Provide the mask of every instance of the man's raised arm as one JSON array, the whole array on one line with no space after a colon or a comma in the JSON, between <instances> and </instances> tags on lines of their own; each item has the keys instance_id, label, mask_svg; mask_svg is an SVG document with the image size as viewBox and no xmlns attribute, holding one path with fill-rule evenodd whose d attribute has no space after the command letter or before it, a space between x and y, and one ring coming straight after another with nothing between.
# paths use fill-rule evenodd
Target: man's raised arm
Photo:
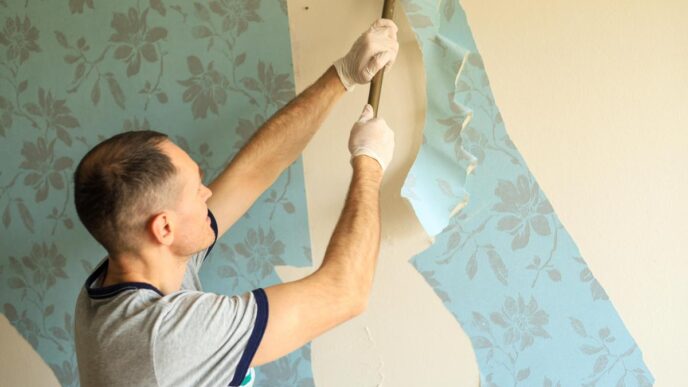
<instances>
[{"instance_id":1,"label":"man's raised arm","mask_svg":"<svg viewBox=\"0 0 688 387\"><path fill-rule=\"evenodd\" d=\"M265 289L268 301L268 319L266 329L252 362L254 366L275 360L302 346L331 328L359 314L365 309L372 285L380 241L380 217L379 192L384 170L391 160L394 146L394 134L382 118L374 118L371 106L367 105L360 120L355 124L350 137L349 146L352 156L353 175L343 210L329 243L322 264L316 272L300 280L278 285Z\"/></svg>"},{"instance_id":2,"label":"man's raised arm","mask_svg":"<svg viewBox=\"0 0 688 387\"><path fill-rule=\"evenodd\" d=\"M384 66L392 65L398 51L397 28L391 20L380 19L356 41L347 55L337 61L313 84L273 115L253 136L215 180L209 186L214 195L208 200L208 206L215 216L218 224L218 235L221 235L245 213L259 196L274 183L284 169L296 160L322 123L334 104L347 90L351 90L355 85L369 82L375 73Z\"/></svg>"}]
</instances>

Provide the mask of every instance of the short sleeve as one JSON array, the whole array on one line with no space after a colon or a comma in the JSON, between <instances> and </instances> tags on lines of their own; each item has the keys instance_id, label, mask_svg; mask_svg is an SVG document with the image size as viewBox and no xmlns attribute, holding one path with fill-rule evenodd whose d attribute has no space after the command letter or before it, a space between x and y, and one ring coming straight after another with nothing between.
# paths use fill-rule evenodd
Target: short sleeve
<instances>
[{"instance_id":1,"label":"short sleeve","mask_svg":"<svg viewBox=\"0 0 688 387\"><path fill-rule=\"evenodd\" d=\"M191 256L189 264L193 269L197 274L200 269L202 264L204 263L214 246L217 241L218 235L218 227L216 219L213 213L208 209L208 215L210 219L211 223L211 227L214 232L214 240L212 244L207 248Z\"/></svg>"},{"instance_id":2,"label":"short sleeve","mask_svg":"<svg viewBox=\"0 0 688 387\"><path fill-rule=\"evenodd\" d=\"M205 385L240 386L245 377L263 336L267 324L268 314L267 296L262 288L239 296L228 296L192 291L184 291L172 294L162 299L169 298L154 339L154 360L156 376L161 385Z\"/></svg>"}]
</instances>

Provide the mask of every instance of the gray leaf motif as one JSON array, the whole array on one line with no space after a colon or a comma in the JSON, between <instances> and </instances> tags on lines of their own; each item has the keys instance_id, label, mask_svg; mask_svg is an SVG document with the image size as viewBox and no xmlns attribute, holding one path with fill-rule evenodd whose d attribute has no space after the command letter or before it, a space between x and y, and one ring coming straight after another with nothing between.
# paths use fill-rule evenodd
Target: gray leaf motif
<instances>
[{"instance_id":1,"label":"gray leaf motif","mask_svg":"<svg viewBox=\"0 0 688 387\"><path fill-rule=\"evenodd\" d=\"M289 74L285 73L276 73L271 63L266 64L262 61L259 61L257 67L258 79L261 85L260 89L264 95L265 98L268 105L272 105L276 107L280 107L288 102L294 95L294 85L291 80Z\"/></svg>"},{"instance_id":2,"label":"gray leaf motif","mask_svg":"<svg viewBox=\"0 0 688 387\"><path fill-rule=\"evenodd\" d=\"M559 382L558 381L555 385L554 382L552 380L547 377L545 377L543 383L543 387L561 387L561 383Z\"/></svg>"},{"instance_id":3,"label":"gray leaf motif","mask_svg":"<svg viewBox=\"0 0 688 387\"><path fill-rule=\"evenodd\" d=\"M517 376L517 381L522 381L526 379L530 376L530 368L526 368L518 371Z\"/></svg>"},{"instance_id":4,"label":"gray leaf motif","mask_svg":"<svg viewBox=\"0 0 688 387\"><path fill-rule=\"evenodd\" d=\"M424 28L433 26L432 20L422 12L422 8L420 6L409 0L404 2L404 9L411 24L415 28Z\"/></svg>"},{"instance_id":5,"label":"gray leaf motif","mask_svg":"<svg viewBox=\"0 0 688 387\"><path fill-rule=\"evenodd\" d=\"M97 106L99 101L100 101L100 83L98 78L94 83L93 87L90 94L91 100L94 106Z\"/></svg>"},{"instance_id":6,"label":"gray leaf motif","mask_svg":"<svg viewBox=\"0 0 688 387\"><path fill-rule=\"evenodd\" d=\"M0 137L5 137L7 131L12 127L13 123L12 117L14 108L11 102L4 98L5 97L0 96Z\"/></svg>"},{"instance_id":7,"label":"gray leaf motif","mask_svg":"<svg viewBox=\"0 0 688 387\"><path fill-rule=\"evenodd\" d=\"M46 129L53 129L57 131L59 139L69 146L71 145L71 138L66 129L73 129L79 127L80 124L76 117L72 116L70 108L66 106L66 99L56 99L50 90L46 91L41 87L38 88L38 104L30 102L24 104L24 108L32 115L43 119L42 121L46 122Z\"/></svg>"},{"instance_id":8,"label":"gray leaf motif","mask_svg":"<svg viewBox=\"0 0 688 387\"><path fill-rule=\"evenodd\" d=\"M472 338L473 340L472 339L473 344L476 349L484 349L492 347L492 342L488 339L485 337L481 336L477 336Z\"/></svg>"},{"instance_id":9,"label":"gray leaf motif","mask_svg":"<svg viewBox=\"0 0 688 387\"><path fill-rule=\"evenodd\" d=\"M595 386L602 376L608 373L618 365L621 366L620 360L631 355L637 347L635 343L620 355L614 354L610 348L604 342L610 343L616 341L608 327L601 328L598 333L599 340L592 336L588 335L583 324L580 320L570 317L570 320L574 329L580 337L588 338L588 343L582 345L579 350L587 355L597 355L589 378L595 378L584 384L586 386ZM629 369L626 368L623 376L617 383L625 383L625 377L628 373ZM641 369L637 369L643 376L645 371Z\"/></svg>"},{"instance_id":10,"label":"gray leaf motif","mask_svg":"<svg viewBox=\"0 0 688 387\"><path fill-rule=\"evenodd\" d=\"M36 190L35 201L38 203L46 200L48 196L50 186L58 190L65 189L65 184L63 176L63 172L72 165L73 161L67 157L62 157L55 159L54 150L55 138L48 144L44 139L39 137L35 143L25 141L21 151L24 161L20 164L20 168L27 170L24 180L24 184L31 187Z\"/></svg>"},{"instance_id":11,"label":"gray leaf motif","mask_svg":"<svg viewBox=\"0 0 688 387\"><path fill-rule=\"evenodd\" d=\"M500 255L493 249L488 249L487 253L489 260L490 266L495 276L503 285L507 285L508 281L508 270L503 261Z\"/></svg>"},{"instance_id":12,"label":"gray leaf motif","mask_svg":"<svg viewBox=\"0 0 688 387\"><path fill-rule=\"evenodd\" d=\"M459 246L462 239L460 231L456 231L451 233L446 246L445 253L449 252L454 250Z\"/></svg>"},{"instance_id":13,"label":"gray leaf motif","mask_svg":"<svg viewBox=\"0 0 688 387\"><path fill-rule=\"evenodd\" d=\"M450 20L453 16L455 11L455 7L458 0L444 0L444 5L442 9L443 10L443 14L446 20Z\"/></svg>"},{"instance_id":14,"label":"gray leaf motif","mask_svg":"<svg viewBox=\"0 0 688 387\"><path fill-rule=\"evenodd\" d=\"M236 140L234 144L234 150L238 151L249 141L252 136L256 131L265 121L264 117L259 114L255 114L253 120L241 118L239 118L238 123L235 129L235 133L238 135Z\"/></svg>"},{"instance_id":15,"label":"gray leaf motif","mask_svg":"<svg viewBox=\"0 0 688 387\"><path fill-rule=\"evenodd\" d=\"M187 56L187 65L192 76L185 80L176 81L187 88L181 97L185 103L192 102L192 112L194 119L202 118L206 118L208 110L219 116L218 105L225 105L227 99L227 95L225 89L229 82L226 77L214 69L214 63L212 60L205 69L199 58L195 56Z\"/></svg>"},{"instance_id":16,"label":"gray leaf motif","mask_svg":"<svg viewBox=\"0 0 688 387\"><path fill-rule=\"evenodd\" d=\"M601 300L606 301L609 299L606 292L595 278L589 269L587 265L581 257L574 257L574 260L584 266L580 273L579 277L581 282L590 282L590 290L593 300Z\"/></svg>"},{"instance_id":17,"label":"gray leaf motif","mask_svg":"<svg viewBox=\"0 0 688 387\"><path fill-rule=\"evenodd\" d=\"M468 277L468 278L472 280L475 276L477 272L478 268L478 265L476 256L477 252L474 252L471 256L467 262L465 270Z\"/></svg>"},{"instance_id":18,"label":"gray leaf motif","mask_svg":"<svg viewBox=\"0 0 688 387\"><path fill-rule=\"evenodd\" d=\"M64 270L66 262L66 258L59 252L54 242L48 245L44 242L42 244L34 243L30 254L26 256L22 257L22 262L33 274L33 279L34 285L41 286L45 283L47 290L56 284L57 278L67 279L68 277Z\"/></svg>"},{"instance_id":19,"label":"gray leaf motif","mask_svg":"<svg viewBox=\"0 0 688 387\"><path fill-rule=\"evenodd\" d=\"M590 287L591 293L594 301L595 300L609 300L608 296L606 292L599 283L596 279L591 282Z\"/></svg>"},{"instance_id":20,"label":"gray leaf motif","mask_svg":"<svg viewBox=\"0 0 688 387\"><path fill-rule=\"evenodd\" d=\"M580 336L585 338L589 336L588 335L584 326L582 322L576 318L570 317L570 321L573 328L576 333Z\"/></svg>"},{"instance_id":21,"label":"gray leaf motif","mask_svg":"<svg viewBox=\"0 0 688 387\"><path fill-rule=\"evenodd\" d=\"M468 152L476 158L478 163L482 163L486 156L485 149L487 148L488 144L487 138L478 130L473 125L469 124L464 130L465 136L463 146L465 146L467 152Z\"/></svg>"},{"instance_id":22,"label":"gray leaf motif","mask_svg":"<svg viewBox=\"0 0 688 387\"><path fill-rule=\"evenodd\" d=\"M108 87L113 98L118 107L125 109L124 101L125 103L125 97L119 83L112 74L107 74L106 77Z\"/></svg>"},{"instance_id":23,"label":"gray leaf motif","mask_svg":"<svg viewBox=\"0 0 688 387\"><path fill-rule=\"evenodd\" d=\"M194 26L192 29L192 36L197 39L200 39L208 37L213 36L213 33L211 29L206 26L202 25L198 25L200 26Z\"/></svg>"},{"instance_id":24,"label":"gray leaf motif","mask_svg":"<svg viewBox=\"0 0 688 387\"><path fill-rule=\"evenodd\" d=\"M33 218L27 207L22 199L18 199L15 201L18 210L20 214L20 217L27 230L33 233L34 229L33 227L34 223Z\"/></svg>"},{"instance_id":25,"label":"gray leaf motif","mask_svg":"<svg viewBox=\"0 0 688 387\"><path fill-rule=\"evenodd\" d=\"M651 387L652 385L645 372L645 370L637 368L633 370L633 371L638 387Z\"/></svg>"},{"instance_id":26,"label":"gray leaf motif","mask_svg":"<svg viewBox=\"0 0 688 387\"><path fill-rule=\"evenodd\" d=\"M593 346L588 344L584 344L586 345L581 346L580 350L586 354L590 355L598 353L604 349L604 347L597 346Z\"/></svg>"},{"instance_id":27,"label":"gray leaf motif","mask_svg":"<svg viewBox=\"0 0 688 387\"><path fill-rule=\"evenodd\" d=\"M529 244L531 227L538 235L547 236L551 234L551 229L548 219L544 216L552 212L551 206L542 194L537 184L524 175L519 175L515 181L500 180L494 192L501 201L493 206L493 210L504 214L497 224L498 230L508 232L513 236L511 246L513 250L521 249Z\"/></svg>"},{"instance_id":28,"label":"gray leaf motif","mask_svg":"<svg viewBox=\"0 0 688 387\"><path fill-rule=\"evenodd\" d=\"M84 5L88 6L88 8L93 9L94 9L94 5L93 0L69 0L69 7L70 11L72 14L79 13L79 14L83 13L84 7Z\"/></svg>"},{"instance_id":29,"label":"gray leaf motif","mask_svg":"<svg viewBox=\"0 0 688 387\"><path fill-rule=\"evenodd\" d=\"M163 4L161 0L150 0L149 2L151 9L153 9L157 11L161 16L165 16L166 12L166 9Z\"/></svg>"},{"instance_id":30,"label":"gray leaf motif","mask_svg":"<svg viewBox=\"0 0 688 387\"><path fill-rule=\"evenodd\" d=\"M147 17L148 8L139 14L136 8L130 7L127 14L117 12L113 13L113 17L111 23L111 27L116 31L110 36L110 41L118 45L114 53L115 59L121 60L127 63L127 76L130 77L139 73L142 57L147 61L151 63L156 62L159 57L155 43L167 36L167 30L162 27L155 27L148 29Z\"/></svg>"},{"instance_id":31,"label":"gray leaf motif","mask_svg":"<svg viewBox=\"0 0 688 387\"><path fill-rule=\"evenodd\" d=\"M445 134L444 132L443 140L449 143L462 142L460 141L456 141L461 139L460 135L464 129L471 121L473 114L471 110L460 104L455 101L456 94L453 92L447 94L448 105L453 115L442 119L437 119L437 122L442 125L447 127Z\"/></svg>"},{"instance_id":32,"label":"gray leaf motif","mask_svg":"<svg viewBox=\"0 0 688 387\"><path fill-rule=\"evenodd\" d=\"M554 269L547 271L549 277L552 281L557 282L561 281L561 274L558 270Z\"/></svg>"},{"instance_id":33,"label":"gray leaf motif","mask_svg":"<svg viewBox=\"0 0 688 387\"><path fill-rule=\"evenodd\" d=\"M196 14L197 17L204 21L209 21L210 19L210 13L206 7L200 3L196 2L194 2L194 6Z\"/></svg>"},{"instance_id":34,"label":"gray leaf motif","mask_svg":"<svg viewBox=\"0 0 688 387\"><path fill-rule=\"evenodd\" d=\"M288 14L287 1L288 0L279 0L281 11L286 15Z\"/></svg>"},{"instance_id":35,"label":"gray leaf motif","mask_svg":"<svg viewBox=\"0 0 688 387\"><path fill-rule=\"evenodd\" d=\"M608 358L606 355L602 355L597 358L597 359L593 367L593 374L597 374L601 372L605 369L608 364Z\"/></svg>"},{"instance_id":36,"label":"gray leaf motif","mask_svg":"<svg viewBox=\"0 0 688 387\"><path fill-rule=\"evenodd\" d=\"M139 121L137 117L132 118L134 119L125 119L123 123L123 131L132 131L151 130L150 123L147 118L144 118L143 121ZM179 137L176 138L179 139Z\"/></svg>"},{"instance_id":37,"label":"gray leaf motif","mask_svg":"<svg viewBox=\"0 0 688 387\"><path fill-rule=\"evenodd\" d=\"M538 234L543 236L550 235L551 231L549 223L545 217L541 215L537 215L531 219L531 224L533 228Z\"/></svg>"},{"instance_id":38,"label":"gray leaf motif","mask_svg":"<svg viewBox=\"0 0 688 387\"><path fill-rule=\"evenodd\" d=\"M232 31L237 37L247 30L250 22L263 22L257 12L260 7L260 0L247 0L236 2L219 1L215 0L210 2L209 6L214 13L223 17L222 22L222 32Z\"/></svg>"},{"instance_id":39,"label":"gray leaf motif","mask_svg":"<svg viewBox=\"0 0 688 387\"><path fill-rule=\"evenodd\" d=\"M416 267L416 268L425 279L429 286L430 285L441 300L446 303L450 302L451 300L448 294L443 290L442 290L440 282L435 278L435 271L423 271Z\"/></svg>"},{"instance_id":40,"label":"gray leaf motif","mask_svg":"<svg viewBox=\"0 0 688 387\"><path fill-rule=\"evenodd\" d=\"M454 192L450 184L450 183L443 179L437 177L436 182L441 192L445 195L449 197L457 199L461 199L462 197Z\"/></svg>"},{"instance_id":41,"label":"gray leaf motif","mask_svg":"<svg viewBox=\"0 0 688 387\"><path fill-rule=\"evenodd\" d=\"M518 231L514 233L515 235L512 241L511 246L512 250L516 250L524 248L529 242L530 238L530 227L527 223L522 227L520 227Z\"/></svg>"},{"instance_id":42,"label":"gray leaf motif","mask_svg":"<svg viewBox=\"0 0 688 387\"><path fill-rule=\"evenodd\" d=\"M490 325L488 321L481 313L473 311L475 312L472 313L473 317L473 322L479 330L484 331L489 331L489 325Z\"/></svg>"},{"instance_id":43,"label":"gray leaf motif","mask_svg":"<svg viewBox=\"0 0 688 387\"><path fill-rule=\"evenodd\" d=\"M62 364L60 365L54 363L50 363L51 368L62 385L73 385L77 378L77 374L76 365L64 360Z\"/></svg>"},{"instance_id":44,"label":"gray leaf motif","mask_svg":"<svg viewBox=\"0 0 688 387\"><path fill-rule=\"evenodd\" d=\"M600 329L598 333L599 338L603 340L610 336L610 331L608 327L603 327L605 328Z\"/></svg>"},{"instance_id":45,"label":"gray leaf motif","mask_svg":"<svg viewBox=\"0 0 688 387\"><path fill-rule=\"evenodd\" d=\"M7 18L5 24L4 28L0 33L0 44L7 46L6 57L7 61L12 62L19 58L19 64L26 62L32 52L40 52L41 50L37 43L39 36L39 32L37 28L31 25L30 19L25 15L23 21L18 15L13 18Z\"/></svg>"},{"instance_id":46,"label":"gray leaf motif","mask_svg":"<svg viewBox=\"0 0 688 387\"><path fill-rule=\"evenodd\" d=\"M469 56L468 57L468 63L478 68L482 69L484 68L484 64L482 58L480 54L476 52L471 52Z\"/></svg>"},{"instance_id":47,"label":"gray leaf motif","mask_svg":"<svg viewBox=\"0 0 688 387\"><path fill-rule=\"evenodd\" d=\"M11 220L10 203L8 202L3 212L2 219L3 225L7 228L11 224Z\"/></svg>"},{"instance_id":48,"label":"gray leaf motif","mask_svg":"<svg viewBox=\"0 0 688 387\"><path fill-rule=\"evenodd\" d=\"M503 340L506 345L518 343L521 351L532 345L536 337L545 338L551 337L544 327L549 321L549 316L544 310L540 310L536 301L532 296L527 305L520 294L517 300L511 297L506 297L501 312L494 312L490 315L490 319L504 330Z\"/></svg>"},{"instance_id":49,"label":"gray leaf motif","mask_svg":"<svg viewBox=\"0 0 688 387\"><path fill-rule=\"evenodd\" d=\"M266 234L262 227L258 227L258 229L249 229L243 243L234 244L236 252L248 259L247 267L249 271L253 272L260 278L266 278L273 270L274 266L285 264L282 258L285 248L285 244L281 241L276 239L274 231L271 227Z\"/></svg>"},{"instance_id":50,"label":"gray leaf motif","mask_svg":"<svg viewBox=\"0 0 688 387\"><path fill-rule=\"evenodd\" d=\"M11 215L11 204L14 202L23 224L28 231L32 233L34 232L34 221L32 216L28 208L24 203L24 199L19 198L11 200L7 204L3 212L2 219L3 225L7 228L10 226L12 218Z\"/></svg>"}]
</instances>

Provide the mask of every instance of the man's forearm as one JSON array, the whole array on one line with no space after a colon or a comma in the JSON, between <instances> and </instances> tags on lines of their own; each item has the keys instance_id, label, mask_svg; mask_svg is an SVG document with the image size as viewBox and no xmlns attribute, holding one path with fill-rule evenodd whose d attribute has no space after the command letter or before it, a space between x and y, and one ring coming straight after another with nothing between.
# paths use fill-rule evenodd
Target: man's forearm
<instances>
[{"instance_id":1,"label":"man's forearm","mask_svg":"<svg viewBox=\"0 0 688 387\"><path fill-rule=\"evenodd\" d=\"M297 159L307 144L316 132L335 103L346 91L332 65L320 78L272 116L252 137L249 141L236 156L232 163L239 170L249 171L253 169L258 177L264 178L270 182L274 181L284 169Z\"/></svg>"},{"instance_id":2,"label":"man's forearm","mask_svg":"<svg viewBox=\"0 0 688 387\"><path fill-rule=\"evenodd\" d=\"M354 304L366 303L371 287L379 250L380 236L380 217L379 192L383 174L378 162L366 156L360 156L353 159L353 175L343 210L331 238L318 274L326 276L340 287L342 296L352 297Z\"/></svg>"}]
</instances>

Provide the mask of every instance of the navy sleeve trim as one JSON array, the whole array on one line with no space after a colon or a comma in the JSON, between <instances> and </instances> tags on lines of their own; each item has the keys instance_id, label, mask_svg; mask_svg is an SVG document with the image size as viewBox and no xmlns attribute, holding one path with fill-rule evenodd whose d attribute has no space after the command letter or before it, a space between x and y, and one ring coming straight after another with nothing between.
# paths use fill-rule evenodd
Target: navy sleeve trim
<instances>
[{"instance_id":1,"label":"navy sleeve trim","mask_svg":"<svg viewBox=\"0 0 688 387\"><path fill-rule=\"evenodd\" d=\"M239 362L232 380L229 385L232 386L240 386L244 379L247 373L253 358L263 337L267 324L269 312L267 296L265 292L261 287L252 292L256 301L257 307L257 312L253 330L250 336L246 347Z\"/></svg>"},{"instance_id":2,"label":"navy sleeve trim","mask_svg":"<svg viewBox=\"0 0 688 387\"><path fill-rule=\"evenodd\" d=\"M215 244L217 240L218 234L218 226L215 218L213 213L208 208L208 215L210 219L211 223L211 228L212 228L214 232L215 238L213 242L207 250L203 260L204 263L206 259L210 253Z\"/></svg>"}]
</instances>

